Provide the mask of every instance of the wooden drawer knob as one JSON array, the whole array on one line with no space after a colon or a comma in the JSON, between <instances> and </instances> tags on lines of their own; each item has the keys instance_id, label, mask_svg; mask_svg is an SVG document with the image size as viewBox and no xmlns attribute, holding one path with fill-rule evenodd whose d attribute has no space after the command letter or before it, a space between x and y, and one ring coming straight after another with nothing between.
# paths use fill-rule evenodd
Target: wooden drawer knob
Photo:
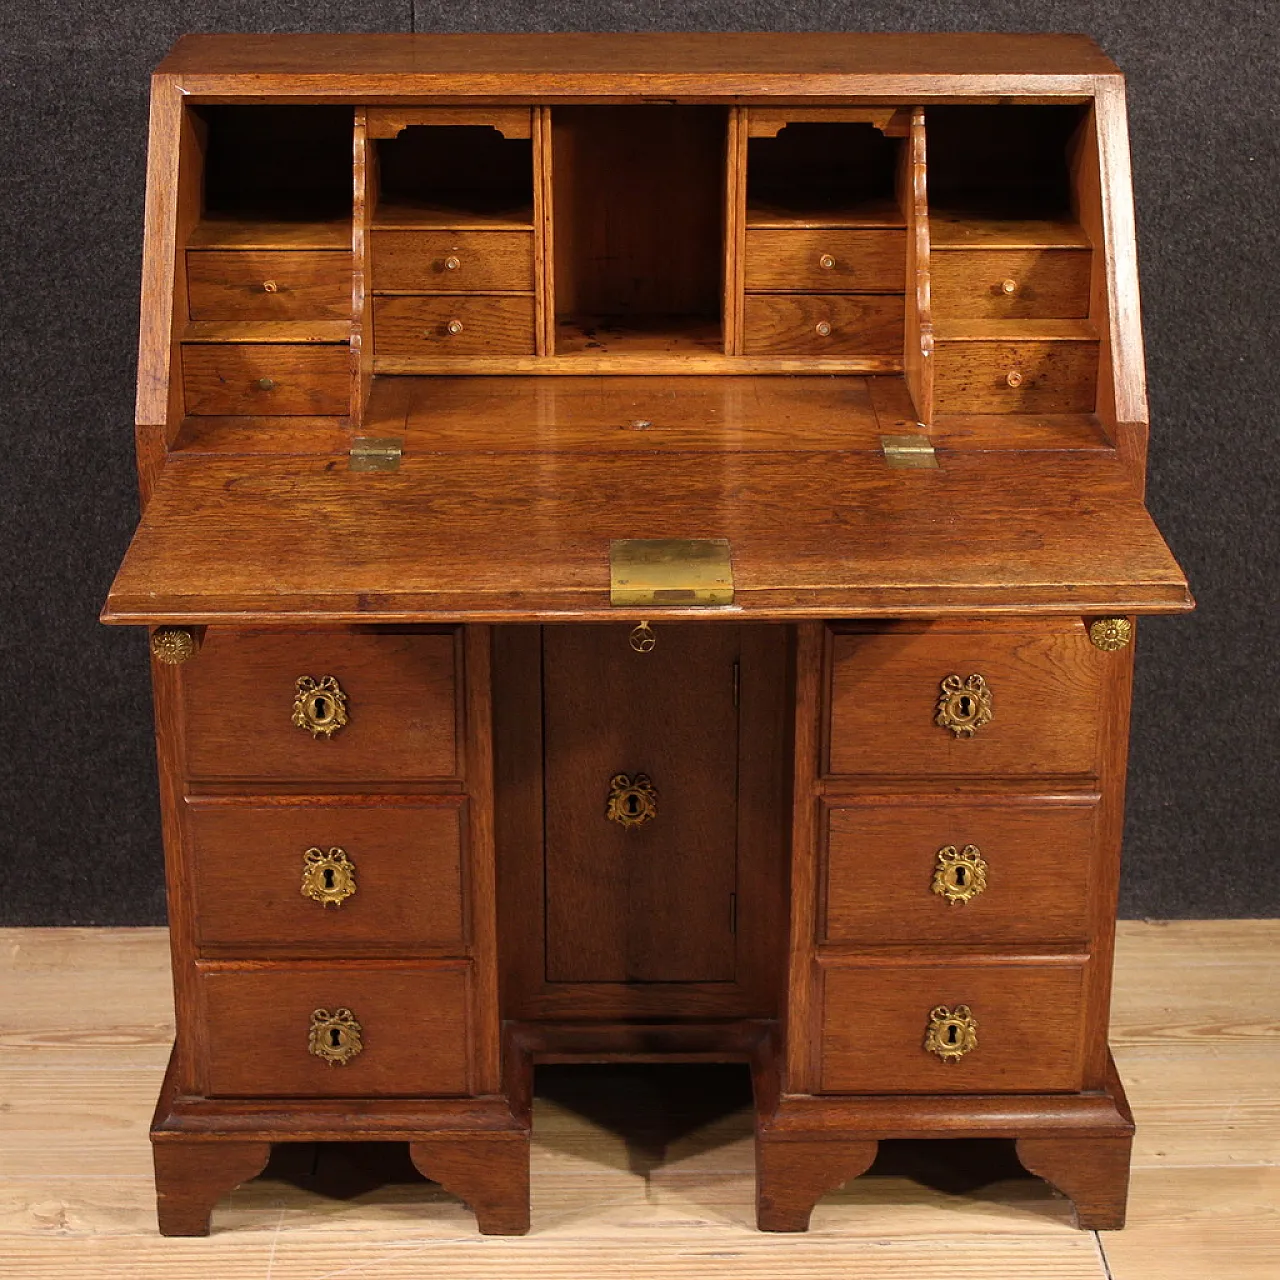
<instances>
[{"instance_id":1,"label":"wooden drawer knob","mask_svg":"<svg viewBox=\"0 0 1280 1280\"><path fill-rule=\"evenodd\" d=\"M830 323L824 320L817 323L815 327L815 332L822 337L827 337L831 335L832 331L832 327Z\"/></svg>"},{"instance_id":2,"label":"wooden drawer knob","mask_svg":"<svg viewBox=\"0 0 1280 1280\"><path fill-rule=\"evenodd\" d=\"M305 851L302 877L301 894L326 908L330 905L339 906L356 892L355 867L347 853L341 847L333 847L326 852L317 846Z\"/></svg>"},{"instance_id":3,"label":"wooden drawer knob","mask_svg":"<svg viewBox=\"0 0 1280 1280\"><path fill-rule=\"evenodd\" d=\"M1021 386L1024 380L1022 373L1016 370L1010 370L1006 375L1005 381L1010 388L1017 388Z\"/></svg>"},{"instance_id":4,"label":"wooden drawer knob","mask_svg":"<svg viewBox=\"0 0 1280 1280\"><path fill-rule=\"evenodd\" d=\"M819 259L819 265L822 269L827 270L834 269L836 262L835 258L828 253L823 253Z\"/></svg>"},{"instance_id":5,"label":"wooden drawer knob","mask_svg":"<svg viewBox=\"0 0 1280 1280\"><path fill-rule=\"evenodd\" d=\"M311 732L313 736L329 738L347 724L346 696L333 676L324 676L318 681L308 676L301 676L296 681L292 717L292 724Z\"/></svg>"},{"instance_id":6,"label":"wooden drawer knob","mask_svg":"<svg viewBox=\"0 0 1280 1280\"><path fill-rule=\"evenodd\" d=\"M451 255L445 258L443 266L446 270L453 271L457 270L461 267L460 259L456 256Z\"/></svg>"},{"instance_id":7,"label":"wooden drawer knob","mask_svg":"<svg viewBox=\"0 0 1280 1280\"><path fill-rule=\"evenodd\" d=\"M1002 280L1000 287L1002 292L1007 295L1012 295L1017 292L1019 286L1017 281L1012 278L1006 278Z\"/></svg>"},{"instance_id":8,"label":"wooden drawer knob","mask_svg":"<svg viewBox=\"0 0 1280 1280\"><path fill-rule=\"evenodd\" d=\"M278 385L276 381L269 377L261 377L256 382L257 388L263 391L273 391Z\"/></svg>"},{"instance_id":9,"label":"wooden drawer knob","mask_svg":"<svg viewBox=\"0 0 1280 1280\"><path fill-rule=\"evenodd\" d=\"M350 1009L340 1007L331 1012L325 1009L317 1009L311 1014L308 1042L308 1052L332 1066L344 1066L363 1050L362 1035L363 1028Z\"/></svg>"},{"instance_id":10,"label":"wooden drawer knob","mask_svg":"<svg viewBox=\"0 0 1280 1280\"><path fill-rule=\"evenodd\" d=\"M967 845L961 850L949 845L938 850L932 882L932 892L945 898L949 905L962 905L983 892L987 886L987 864L976 845Z\"/></svg>"},{"instance_id":11,"label":"wooden drawer knob","mask_svg":"<svg viewBox=\"0 0 1280 1280\"><path fill-rule=\"evenodd\" d=\"M939 1006L931 1010L924 1044L925 1049L939 1057L945 1063L954 1063L977 1047L977 1022L967 1004L953 1007Z\"/></svg>"},{"instance_id":12,"label":"wooden drawer knob","mask_svg":"<svg viewBox=\"0 0 1280 1280\"><path fill-rule=\"evenodd\" d=\"M462 333L464 328L463 323L459 320L455 318L448 321L445 327L447 333L451 335L456 335Z\"/></svg>"},{"instance_id":13,"label":"wooden drawer knob","mask_svg":"<svg viewBox=\"0 0 1280 1280\"><path fill-rule=\"evenodd\" d=\"M265 293L272 294L279 292L279 286L277 282L269 279L263 282L262 288Z\"/></svg>"}]
</instances>

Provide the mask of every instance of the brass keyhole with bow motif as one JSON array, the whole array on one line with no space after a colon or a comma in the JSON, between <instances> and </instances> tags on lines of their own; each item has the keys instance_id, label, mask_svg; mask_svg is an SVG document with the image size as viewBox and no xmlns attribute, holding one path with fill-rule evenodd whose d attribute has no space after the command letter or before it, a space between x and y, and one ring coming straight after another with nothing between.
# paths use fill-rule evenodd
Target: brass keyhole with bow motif
<instances>
[{"instance_id":1,"label":"brass keyhole with bow motif","mask_svg":"<svg viewBox=\"0 0 1280 1280\"><path fill-rule=\"evenodd\" d=\"M611 779L606 808L606 818L628 829L640 826L650 821L656 816L657 794L648 775L640 772L633 776L620 772Z\"/></svg>"}]
</instances>

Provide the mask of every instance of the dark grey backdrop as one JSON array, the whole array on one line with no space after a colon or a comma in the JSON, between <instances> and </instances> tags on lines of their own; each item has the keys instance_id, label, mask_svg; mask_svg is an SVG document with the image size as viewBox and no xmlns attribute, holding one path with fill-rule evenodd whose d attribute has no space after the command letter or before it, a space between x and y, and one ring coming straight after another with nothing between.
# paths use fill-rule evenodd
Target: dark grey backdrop
<instances>
[{"instance_id":1,"label":"dark grey backdrop","mask_svg":"<svg viewBox=\"0 0 1280 1280\"><path fill-rule=\"evenodd\" d=\"M1083 30L1093 35L1128 74L1153 431L1150 506L1192 579L1201 610L1191 617L1142 623L1122 910L1134 916L1280 915L1277 622L1276 337L1277 80L1275 3L1029 0L976 3L568 0L534 3L419 0L177 0L14 4L0 3L0 256L3 554L0 558L0 924L143 924L163 921L164 906L144 640L139 632L98 627L96 614L136 517L131 430L149 70L183 31L604 30Z\"/></svg>"}]
</instances>

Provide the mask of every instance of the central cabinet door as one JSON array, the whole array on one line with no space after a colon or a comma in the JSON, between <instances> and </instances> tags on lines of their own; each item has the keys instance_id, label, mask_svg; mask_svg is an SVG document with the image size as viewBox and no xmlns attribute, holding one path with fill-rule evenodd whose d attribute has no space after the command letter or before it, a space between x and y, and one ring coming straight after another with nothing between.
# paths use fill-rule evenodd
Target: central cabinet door
<instances>
[{"instance_id":1,"label":"central cabinet door","mask_svg":"<svg viewBox=\"0 0 1280 1280\"><path fill-rule=\"evenodd\" d=\"M738 625L659 625L656 647L642 654L631 648L627 626L550 626L543 629L546 935L546 981L554 983L699 983L735 981L738 839L740 632Z\"/></svg>"}]
</instances>

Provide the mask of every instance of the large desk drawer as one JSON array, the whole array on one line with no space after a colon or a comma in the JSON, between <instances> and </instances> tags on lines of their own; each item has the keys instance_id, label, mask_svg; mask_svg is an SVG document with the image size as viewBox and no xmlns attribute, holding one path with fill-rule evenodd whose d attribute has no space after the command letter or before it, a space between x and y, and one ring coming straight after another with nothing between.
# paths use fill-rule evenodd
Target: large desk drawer
<instances>
[{"instance_id":1,"label":"large desk drawer","mask_svg":"<svg viewBox=\"0 0 1280 1280\"><path fill-rule=\"evenodd\" d=\"M465 961L410 965L253 965L202 967L199 980L206 1035L206 1091L210 1096L349 1097L462 1095L469 1091L467 1016L470 966Z\"/></svg>"},{"instance_id":2,"label":"large desk drawer","mask_svg":"<svg viewBox=\"0 0 1280 1280\"><path fill-rule=\"evenodd\" d=\"M1079 963L926 963L901 965L845 962L824 967L821 1051L821 1090L830 1093L961 1093L1071 1091L1082 1088L1086 966ZM966 1044L965 1024L969 1019L973 1043Z\"/></svg>"},{"instance_id":3,"label":"large desk drawer","mask_svg":"<svg viewBox=\"0 0 1280 1280\"><path fill-rule=\"evenodd\" d=\"M197 657L182 668L186 727L187 775L194 780L329 782L379 782L458 777L458 646L456 633L377 630L287 632L227 632L211 629Z\"/></svg>"},{"instance_id":4,"label":"large desk drawer","mask_svg":"<svg viewBox=\"0 0 1280 1280\"><path fill-rule=\"evenodd\" d=\"M306 797L188 798L187 807L189 849L199 943L206 954L318 956L432 951L456 955L464 946L462 876L466 799L460 795L389 798L373 804L357 798L318 800Z\"/></svg>"},{"instance_id":5,"label":"large desk drawer","mask_svg":"<svg viewBox=\"0 0 1280 1280\"><path fill-rule=\"evenodd\" d=\"M1012 800L954 798L945 802L904 797L894 802L829 799L826 809L824 941L834 943L884 945L982 945L1008 947L1031 944L1084 945L1089 935L1089 900L1095 843L1096 797Z\"/></svg>"},{"instance_id":6,"label":"large desk drawer","mask_svg":"<svg viewBox=\"0 0 1280 1280\"><path fill-rule=\"evenodd\" d=\"M1113 656L1094 649L1082 624L1077 621L1018 630L923 624L860 630L837 630L832 637L830 693L826 770L827 774L909 778L1044 775L1095 775L1098 765L1103 679Z\"/></svg>"}]
</instances>

